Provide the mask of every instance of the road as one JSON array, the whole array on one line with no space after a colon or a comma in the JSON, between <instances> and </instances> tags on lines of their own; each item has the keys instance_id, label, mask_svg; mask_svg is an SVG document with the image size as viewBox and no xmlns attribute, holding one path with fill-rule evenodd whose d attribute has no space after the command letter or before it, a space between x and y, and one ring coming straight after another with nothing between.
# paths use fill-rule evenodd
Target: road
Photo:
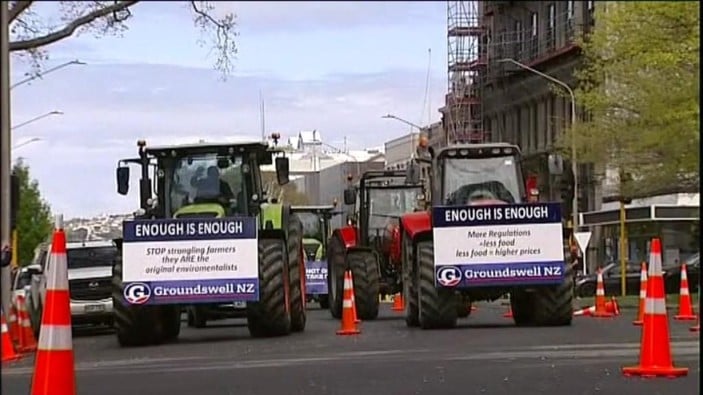
<instances>
[{"instance_id":1,"label":"road","mask_svg":"<svg viewBox=\"0 0 703 395\"><path fill-rule=\"evenodd\" d=\"M699 394L699 335L687 331L691 323L672 322L670 326L675 365L690 367L688 377L676 379L652 379L624 378L620 373L620 366L638 363L640 329L631 325L633 311L624 311L622 316L614 319L575 318L573 327L564 328L518 328L502 315L505 308L497 304L482 305L455 330L429 331L407 329L401 317L384 304L380 320L362 323L362 334L354 337L335 336L339 323L331 319L326 311L310 310L306 332L288 337L269 339L251 339L243 323L235 320L216 323L205 329L184 328L179 343L155 347L126 349L118 349L113 333L74 337L78 391L80 395L169 394L224 394L290 395L299 394L369 395L452 394L551 394L686 395ZM30 357L2 370L2 395L27 394L31 378L32 362Z\"/></svg>"}]
</instances>

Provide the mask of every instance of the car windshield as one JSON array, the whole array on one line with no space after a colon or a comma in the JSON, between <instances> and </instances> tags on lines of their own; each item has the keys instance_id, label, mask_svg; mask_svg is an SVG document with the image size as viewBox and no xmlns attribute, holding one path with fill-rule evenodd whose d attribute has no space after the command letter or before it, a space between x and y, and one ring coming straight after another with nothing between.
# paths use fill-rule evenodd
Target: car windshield
<instances>
[{"instance_id":1,"label":"car windshield","mask_svg":"<svg viewBox=\"0 0 703 395\"><path fill-rule=\"evenodd\" d=\"M93 247L75 248L67 250L67 261L69 269L76 269L93 267L112 266L114 259L117 254L117 248L113 246L105 247Z\"/></svg>"},{"instance_id":2,"label":"car windshield","mask_svg":"<svg viewBox=\"0 0 703 395\"><path fill-rule=\"evenodd\" d=\"M448 205L465 205L478 200L497 200L509 203L519 203L522 197L519 170L517 160L514 156L500 156L502 157L448 159L444 160L444 178L443 183L444 203Z\"/></svg>"},{"instance_id":3,"label":"car windshield","mask_svg":"<svg viewBox=\"0 0 703 395\"><path fill-rule=\"evenodd\" d=\"M321 241L323 237L322 233L323 233L321 217L314 213L306 212L300 212L296 214L300 219L302 223L303 227L303 237L315 239Z\"/></svg>"},{"instance_id":4,"label":"car windshield","mask_svg":"<svg viewBox=\"0 0 703 395\"><path fill-rule=\"evenodd\" d=\"M376 188L368 189L369 215L369 229L385 228L392 223L397 223L399 216L405 213L413 211L416 207L417 197L421 192L421 187L413 187L411 188Z\"/></svg>"},{"instance_id":5,"label":"car windshield","mask_svg":"<svg viewBox=\"0 0 703 395\"><path fill-rule=\"evenodd\" d=\"M169 199L172 213L176 213L182 207L196 203L217 203L226 208L237 206L237 200L243 196L242 179L242 172L249 171L248 166L242 166L242 156L233 157L222 157L213 153L202 155L180 158L173 163L174 169L171 176Z\"/></svg>"}]
</instances>

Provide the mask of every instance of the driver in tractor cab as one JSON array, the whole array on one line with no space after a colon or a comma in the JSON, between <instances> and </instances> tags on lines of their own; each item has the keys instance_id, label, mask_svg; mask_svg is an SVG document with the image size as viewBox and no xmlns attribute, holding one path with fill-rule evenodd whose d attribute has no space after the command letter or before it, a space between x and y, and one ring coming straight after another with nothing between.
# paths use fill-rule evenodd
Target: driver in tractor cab
<instances>
[{"instance_id":1,"label":"driver in tractor cab","mask_svg":"<svg viewBox=\"0 0 703 395\"><path fill-rule=\"evenodd\" d=\"M232 199L234 198L234 194L228 184L224 181L220 179L220 173L217 166L210 166L207 170L206 176L197 180L196 183L196 199L203 200L215 200L224 205Z\"/></svg>"}]
</instances>

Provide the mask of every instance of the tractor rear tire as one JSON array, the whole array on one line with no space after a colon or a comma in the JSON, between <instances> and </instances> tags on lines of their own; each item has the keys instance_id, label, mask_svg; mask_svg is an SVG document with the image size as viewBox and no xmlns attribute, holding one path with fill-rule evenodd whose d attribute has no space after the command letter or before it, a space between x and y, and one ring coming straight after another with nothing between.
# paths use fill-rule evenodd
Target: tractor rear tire
<instances>
[{"instance_id":1,"label":"tractor rear tire","mask_svg":"<svg viewBox=\"0 0 703 395\"><path fill-rule=\"evenodd\" d=\"M123 267L121 253L121 251L115 259L112 272L112 294L114 317L114 325L118 342L121 347L130 347L143 346L160 343L158 330L157 329L159 322L157 322L161 317L161 312L158 306L135 306L127 304L124 298L124 288L122 280Z\"/></svg>"},{"instance_id":2,"label":"tractor rear tire","mask_svg":"<svg viewBox=\"0 0 703 395\"><path fill-rule=\"evenodd\" d=\"M287 251L290 291L291 329L294 332L300 332L305 330L306 322L305 278L305 262L303 257L302 242L302 224L298 217L292 214L289 218L288 225Z\"/></svg>"},{"instance_id":3,"label":"tractor rear tire","mask_svg":"<svg viewBox=\"0 0 703 395\"><path fill-rule=\"evenodd\" d=\"M166 306L161 306L161 318L163 325L163 341L168 343L177 341L181 328L181 307L178 305L170 305Z\"/></svg>"},{"instance_id":4,"label":"tractor rear tire","mask_svg":"<svg viewBox=\"0 0 703 395\"><path fill-rule=\"evenodd\" d=\"M434 249L432 241L424 241L417 244L418 281L419 319L419 324L422 329L447 329L455 327L457 323L457 312L455 291L451 289L437 288L435 283Z\"/></svg>"},{"instance_id":5,"label":"tractor rear tire","mask_svg":"<svg viewBox=\"0 0 703 395\"><path fill-rule=\"evenodd\" d=\"M467 297L459 293L456 294L456 298L457 318L466 318L470 316L472 309L472 305L471 300Z\"/></svg>"},{"instance_id":6,"label":"tractor rear tire","mask_svg":"<svg viewBox=\"0 0 703 395\"><path fill-rule=\"evenodd\" d=\"M330 312L332 317L336 319L341 319L342 315L343 290L344 274L346 267L346 251L343 243L339 236L333 235L330 239L328 246L328 295Z\"/></svg>"},{"instance_id":7,"label":"tractor rear tire","mask_svg":"<svg viewBox=\"0 0 703 395\"><path fill-rule=\"evenodd\" d=\"M412 242L409 236L404 231L402 238L402 251L403 255L402 262L402 276L404 309L405 315L406 326L411 327L415 327L419 326L417 281L416 270L414 263L413 248Z\"/></svg>"},{"instance_id":8,"label":"tractor rear tire","mask_svg":"<svg viewBox=\"0 0 703 395\"><path fill-rule=\"evenodd\" d=\"M536 290L533 295L533 321L536 326L568 326L572 324L573 312L574 278L572 266L565 263L564 270L564 281L559 285L541 287Z\"/></svg>"},{"instance_id":9,"label":"tractor rear tire","mask_svg":"<svg viewBox=\"0 0 703 395\"><path fill-rule=\"evenodd\" d=\"M247 303L247 323L250 334L254 337L265 337L284 336L291 333L291 314L289 305L290 293L290 287L288 274L286 270L286 259L287 249L283 240L277 239L260 239L258 248L259 256L259 301Z\"/></svg>"},{"instance_id":10,"label":"tractor rear tire","mask_svg":"<svg viewBox=\"0 0 703 395\"><path fill-rule=\"evenodd\" d=\"M380 273L376 255L370 251L351 251L347 256L347 261L351 270L354 289L354 297L357 316L360 320L373 320L378 317L379 311Z\"/></svg>"}]
</instances>

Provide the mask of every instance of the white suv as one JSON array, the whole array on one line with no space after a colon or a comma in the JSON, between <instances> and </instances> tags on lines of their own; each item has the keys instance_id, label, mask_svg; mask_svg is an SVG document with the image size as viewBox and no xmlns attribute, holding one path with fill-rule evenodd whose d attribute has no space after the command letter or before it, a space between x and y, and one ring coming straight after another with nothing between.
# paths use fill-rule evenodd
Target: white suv
<instances>
[{"instance_id":1,"label":"white suv","mask_svg":"<svg viewBox=\"0 0 703 395\"><path fill-rule=\"evenodd\" d=\"M111 282L113 262L117 253L117 249L112 241L87 241L85 242L73 242L67 243L67 257L71 316L73 325L89 324L96 325L105 324L109 326L113 326L113 306L111 294L112 287ZM45 300L46 284L46 273L49 268L51 254L47 254L44 263L44 273L38 282L33 282L32 287L38 287L38 291L33 289L31 293L35 295L40 294L40 303L33 303L34 315L40 317L41 310ZM37 334L39 328L35 327ZM51 245L47 249L51 251Z\"/></svg>"}]
</instances>

